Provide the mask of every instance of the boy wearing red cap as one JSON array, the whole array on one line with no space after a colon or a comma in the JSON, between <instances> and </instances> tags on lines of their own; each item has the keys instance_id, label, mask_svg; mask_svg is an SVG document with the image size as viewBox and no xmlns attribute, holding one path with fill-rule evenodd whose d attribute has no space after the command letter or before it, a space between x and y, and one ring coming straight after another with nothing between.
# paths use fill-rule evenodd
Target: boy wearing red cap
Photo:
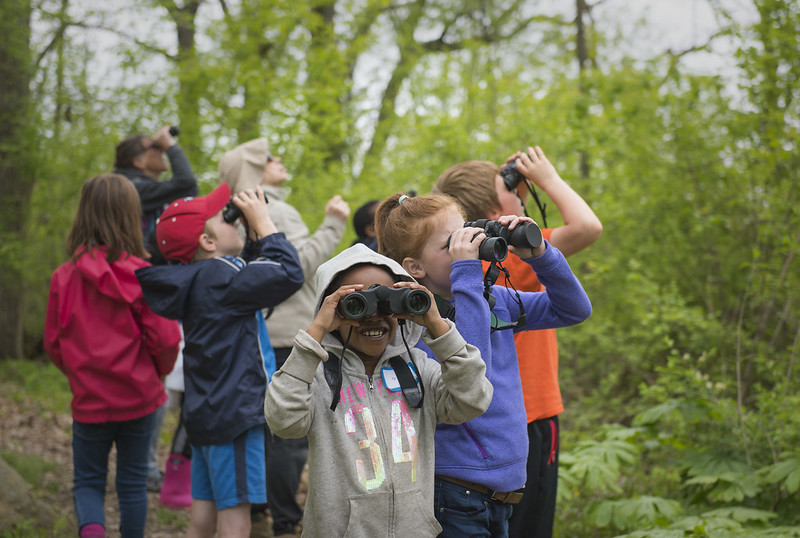
<instances>
[{"instance_id":1,"label":"boy wearing red cap","mask_svg":"<svg viewBox=\"0 0 800 538\"><path fill-rule=\"evenodd\" d=\"M295 249L274 226L261 189L243 191L231 197L229 185L223 183L207 196L174 201L161 215L156 230L159 247L166 259L180 264L148 267L136 273L148 305L163 317L182 320L185 337L184 361L185 395L183 418L193 450L191 484L193 505L187 537L213 536L216 530L222 536L248 536L250 531L250 503L266 503L264 460L264 403L269 367L264 364L274 358L261 311L283 301L303 285L303 274ZM248 236L246 244L234 222L227 222L224 210L229 201L241 211Z\"/></svg>"}]
</instances>

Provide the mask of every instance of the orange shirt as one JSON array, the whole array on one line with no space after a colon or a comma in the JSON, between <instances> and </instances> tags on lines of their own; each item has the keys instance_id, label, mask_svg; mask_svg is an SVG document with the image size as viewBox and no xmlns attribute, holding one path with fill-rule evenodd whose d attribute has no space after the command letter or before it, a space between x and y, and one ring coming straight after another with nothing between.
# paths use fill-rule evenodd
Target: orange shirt
<instances>
[{"instance_id":1,"label":"orange shirt","mask_svg":"<svg viewBox=\"0 0 800 538\"><path fill-rule=\"evenodd\" d=\"M540 330L519 332L514 335L527 417L528 422L555 416L564 411L558 380L558 347L555 329ZM511 282L519 291L544 291L544 287L538 280L534 272L529 265L513 254L509 254L503 264L511 275ZM497 285L506 285L505 276L502 272L497 281ZM549 240L553 229L543 229L543 236ZM484 268L489 265L484 261Z\"/></svg>"}]
</instances>

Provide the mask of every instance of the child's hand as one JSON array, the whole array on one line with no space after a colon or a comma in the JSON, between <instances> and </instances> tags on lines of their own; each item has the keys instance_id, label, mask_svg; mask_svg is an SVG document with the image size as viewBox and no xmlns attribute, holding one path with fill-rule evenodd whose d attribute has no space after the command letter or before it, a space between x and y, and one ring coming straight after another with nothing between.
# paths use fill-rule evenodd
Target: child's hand
<instances>
[{"instance_id":1,"label":"child's hand","mask_svg":"<svg viewBox=\"0 0 800 538\"><path fill-rule=\"evenodd\" d=\"M397 315L397 319L407 319L427 328L433 337L437 338L443 335L449 330L449 326L441 316L438 310L433 294L425 287L415 282L396 282L393 287L398 288L406 287L413 289L419 289L424 291L430 296L431 305L429 309L425 314L419 315Z\"/></svg>"},{"instance_id":2,"label":"child's hand","mask_svg":"<svg viewBox=\"0 0 800 538\"><path fill-rule=\"evenodd\" d=\"M277 232L276 228L270 217L268 207L260 186L257 186L255 191L248 189L232 196L233 202L242 212L245 226L251 239L257 240Z\"/></svg>"},{"instance_id":3,"label":"child's hand","mask_svg":"<svg viewBox=\"0 0 800 538\"><path fill-rule=\"evenodd\" d=\"M323 336L327 333L338 329L343 326L358 326L358 322L340 316L337 311L337 307L340 300L345 296L356 291L364 288L363 284L344 285L325 298L319 310L307 332L311 336L317 341L321 343Z\"/></svg>"},{"instance_id":4,"label":"child's hand","mask_svg":"<svg viewBox=\"0 0 800 538\"><path fill-rule=\"evenodd\" d=\"M539 187L545 190L549 182L560 179L559 175L552 164L549 161L540 147L536 146L535 148L527 147L527 153L521 152L515 154L517 170Z\"/></svg>"},{"instance_id":5,"label":"child's hand","mask_svg":"<svg viewBox=\"0 0 800 538\"><path fill-rule=\"evenodd\" d=\"M510 252L515 254L522 259L528 259L542 255L546 250L545 242L542 241L541 245L535 249L517 247L510 245L508 247ZM529 217L513 215L508 215L506 216L502 216L497 219L500 224L508 226L509 230L513 230L518 225L524 222L536 223L535 221Z\"/></svg>"},{"instance_id":6,"label":"child's hand","mask_svg":"<svg viewBox=\"0 0 800 538\"><path fill-rule=\"evenodd\" d=\"M452 261L468 259L479 259L479 245L487 238L483 229L474 227L466 227L459 229L452 233L448 241L449 251Z\"/></svg>"}]
</instances>

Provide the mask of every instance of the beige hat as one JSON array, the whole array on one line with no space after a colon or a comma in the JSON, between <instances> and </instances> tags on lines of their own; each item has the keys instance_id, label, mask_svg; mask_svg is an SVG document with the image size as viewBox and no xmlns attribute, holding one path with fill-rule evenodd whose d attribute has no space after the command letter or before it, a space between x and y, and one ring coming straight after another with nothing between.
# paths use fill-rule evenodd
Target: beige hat
<instances>
[{"instance_id":1,"label":"beige hat","mask_svg":"<svg viewBox=\"0 0 800 538\"><path fill-rule=\"evenodd\" d=\"M218 170L220 181L229 184L232 192L237 193L247 189L252 189L261 184L264 174L269 147L267 139L262 137L244 143L225 153L220 160Z\"/></svg>"}]
</instances>

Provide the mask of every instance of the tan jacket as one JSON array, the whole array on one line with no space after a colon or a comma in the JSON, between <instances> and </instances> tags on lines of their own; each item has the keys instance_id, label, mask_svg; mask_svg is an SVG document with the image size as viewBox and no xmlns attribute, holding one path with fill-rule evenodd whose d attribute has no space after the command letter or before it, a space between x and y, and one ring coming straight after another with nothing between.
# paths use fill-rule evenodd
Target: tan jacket
<instances>
[{"instance_id":1,"label":"tan jacket","mask_svg":"<svg viewBox=\"0 0 800 538\"><path fill-rule=\"evenodd\" d=\"M288 299L274 308L266 321L272 347L291 347L298 330L307 329L313 320L315 305L314 279L317 267L329 259L342 239L347 223L339 219L326 216L315 232L311 235L298 211L285 201L290 191L287 187L261 186L269 201L270 215L279 232L283 232L288 240L296 247L305 278L305 285ZM220 180L229 184L232 192L253 188L261 183L269 147L266 138L258 138L245 143L224 154L219 165Z\"/></svg>"}]
</instances>

